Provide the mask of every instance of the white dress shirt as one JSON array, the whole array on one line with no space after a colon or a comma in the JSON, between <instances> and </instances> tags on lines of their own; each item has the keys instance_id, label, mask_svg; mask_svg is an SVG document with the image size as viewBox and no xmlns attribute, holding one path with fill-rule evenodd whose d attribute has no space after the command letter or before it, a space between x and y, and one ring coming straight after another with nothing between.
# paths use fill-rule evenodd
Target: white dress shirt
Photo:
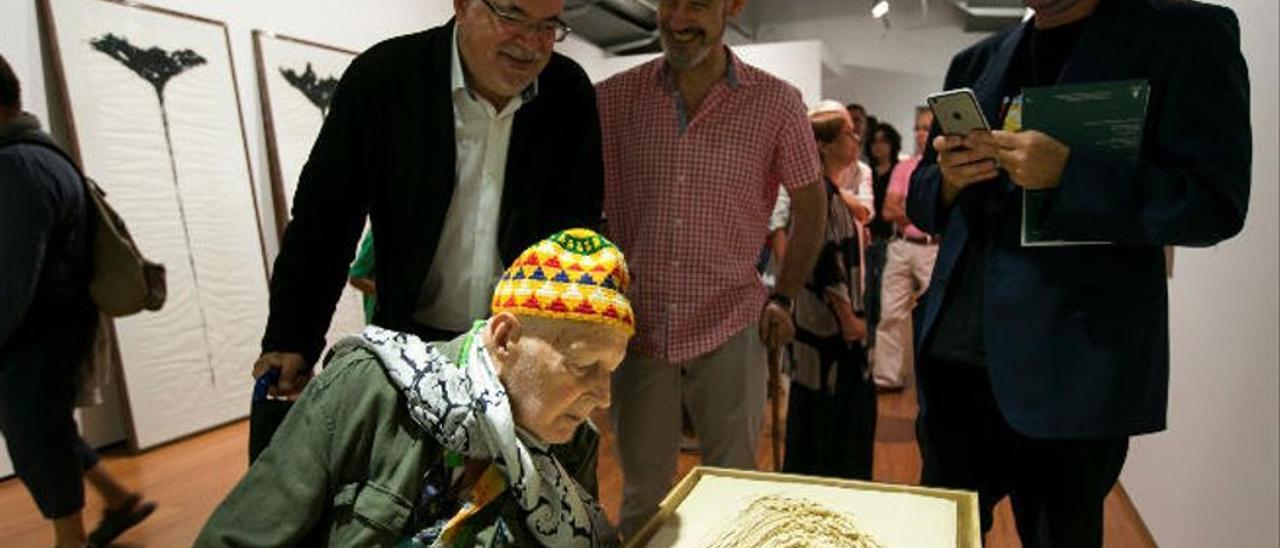
<instances>
[{"instance_id":1,"label":"white dress shirt","mask_svg":"<svg viewBox=\"0 0 1280 548\"><path fill-rule=\"evenodd\" d=\"M536 91L536 84L519 97L513 97L501 111L470 88L461 64L455 29L452 50L452 97L455 126L456 158L456 176L455 187L435 255L423 284L414 318L417 323L442 330L466 331L474 320L488 317L493 287L503 271L497 240L509 142L515 113Z\"/></svg>"},{"instance_id":2,"label":"white dress shirt","mask_svg":"<svg viewBox=\"0 0 1280 548\"><path fill-rule=\"evenodd\" d=\"M866 206L874 218L873 180L871 167L865 162L858 160L855 168L845 171L840 180L836 182L843 192L851 193L858 201Z\"/></svg>"}]
</instances>

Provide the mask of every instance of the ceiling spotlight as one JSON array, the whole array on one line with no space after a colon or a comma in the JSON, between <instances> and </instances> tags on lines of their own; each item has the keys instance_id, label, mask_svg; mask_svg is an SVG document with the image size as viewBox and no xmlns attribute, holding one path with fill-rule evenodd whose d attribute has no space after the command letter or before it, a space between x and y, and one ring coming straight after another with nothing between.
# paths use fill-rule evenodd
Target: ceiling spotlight
<instances>
[{"instance_id":1,"label":"ceiling spotlight","mask_svg":"<svg viewBox=\"0 0 1280 548\"><path fill-rule=\"evenodd\" d=\"M880 0L871 9L872 16L877 19L884 17L889 13L889 4L887 0Z\"/></svg>"}]
</instances>

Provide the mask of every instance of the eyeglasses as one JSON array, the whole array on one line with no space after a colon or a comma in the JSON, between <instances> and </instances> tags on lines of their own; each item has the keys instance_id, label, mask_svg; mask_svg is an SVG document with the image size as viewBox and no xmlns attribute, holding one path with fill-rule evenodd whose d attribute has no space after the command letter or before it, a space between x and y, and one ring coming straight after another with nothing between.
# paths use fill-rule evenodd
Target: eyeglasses
<instances>
[{"instance_id":1,"label":"eyeglasses","mask_svg":"<svg viewBox=\"0 0 1280 548\"><path fill-rule=\"evenodd\" d=\"M482 0L495 17L501 26L509 30L513 30L542 38L551 38L556 42L561 42L566 39L571 30L566 23L557 18L539 21L533 21L508 7L497 6L490 0Z\"/></svg>"}]
</instances>

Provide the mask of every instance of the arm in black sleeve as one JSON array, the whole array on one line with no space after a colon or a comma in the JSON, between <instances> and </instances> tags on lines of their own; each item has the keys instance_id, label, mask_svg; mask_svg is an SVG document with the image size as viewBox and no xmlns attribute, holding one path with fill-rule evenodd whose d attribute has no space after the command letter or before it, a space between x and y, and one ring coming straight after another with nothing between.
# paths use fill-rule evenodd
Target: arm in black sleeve
<instances>
[{"instance_id":1,"label":"arm in black sleeve","mask_svg":"<svg viewBox=\"0 0 1280 548\"><path fill-rule=\"evenodd\" d=\"M1202 6L1203 13L1184 16L1181 29L1170 29L1170 47L1178 47L1161 104L1149 112L1148 131L1140 160L1135 161L1080 147L1071 151L1056 198L1050 207L1049 223L1073 237L1090 240L1106 240L1132 244L1209 246L1237 234L1243 227L1250 192L1252 147L1248 71L1239 46L1239 28L1234 13L1224 8ZM1194 41L1178 38L1195 35Z\"/></svg>"},{"instance_id":2,"label":"arm in black sleeve","mask_svg":"<svg viewBox=\"0 0 1280 548\"><path fill-rule=\"evenodd\" d=\"M346 71L336 91L328 114L301 174L292 206L292 219L285 231L279 255L275 262L270 287L270 313L262 345L263 352L290 352L302 354L309 364L315 363L325 344L324 338L347 276L347 271L368 210L368 192L361 165L366 135L364 128L369 115L366 111L368 88L364 83L366 68L358 57Z\"/></svg>"},{"instance_id":3,"label":"arm in black sleeve","mask_svg":"<svg viewBox=\"0 0 1280 548\"><path fill-rule=\"evenodd\" d=\"M56 208L52 189L42 182L35 168L28 159L15 152L16 146L0 154L0 349L4 346L25 317L34 298L49 239L56 216Z\"/></svg>"}]
</instances>

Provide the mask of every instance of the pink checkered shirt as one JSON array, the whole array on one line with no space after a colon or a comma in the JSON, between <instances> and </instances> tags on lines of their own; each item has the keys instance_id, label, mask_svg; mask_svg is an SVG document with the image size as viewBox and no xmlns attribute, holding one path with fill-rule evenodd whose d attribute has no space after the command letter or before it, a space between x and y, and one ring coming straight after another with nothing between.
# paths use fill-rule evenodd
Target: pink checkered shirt
<instances>
[{"instance_id":1,"label":"pink checkered shirt","mask_svg":"<svg viewBox=\"0 0 1280 548\"><path fill-rule=\"evenodd\" d=\"M610 236L626 255L634 279L630 294L638 324L630 350L671 363L684 363L714 350L757 320L767 297L755 267L767 235L767 225L780 185L793 189L821 180L816 145L800 94L784 81L741 61L731 51L725 79L714 86L691 121L661 58L612 77L597 86L603 141L605 176L604 210Z\"/></svg>"}]
</instances>

